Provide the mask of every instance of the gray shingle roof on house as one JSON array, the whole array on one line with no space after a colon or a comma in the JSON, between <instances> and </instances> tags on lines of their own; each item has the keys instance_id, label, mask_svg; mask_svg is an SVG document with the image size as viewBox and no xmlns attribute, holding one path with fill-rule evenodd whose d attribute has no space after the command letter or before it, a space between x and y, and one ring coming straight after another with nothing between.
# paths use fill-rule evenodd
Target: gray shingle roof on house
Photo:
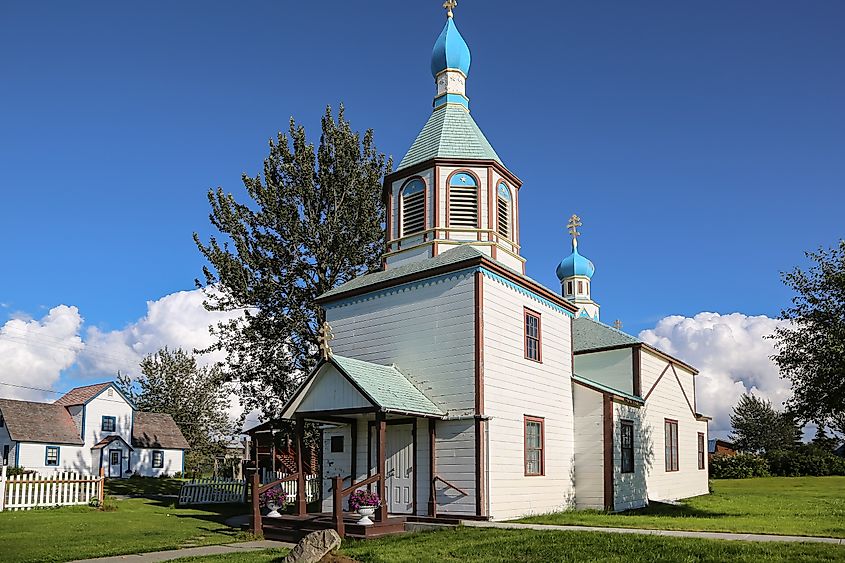
<instances>
[{"instance_id":1,"label":"gray shingle roof on house","mask_svg":"<svg viewBox=\"0 0 845 563\"><path fill-rule=\"evenodd\" d=\"M455 105L449 104L433 112L414 142L400 163L396 170L401 170L436 157L447 157L496 161L501 164L501 160L467 110Z\"/></svg>"},{"instance_id":2,"label":"gray shingle roof on house","mask_svg":"<svg viewBox=\"0 0 845 563\"><path fill-rule=\"evenodd\" d=\"M80 432L66 408L62 405L7 399L0 399L0 412L3 416L8 431L13 441L22 442L36 442L58 444L82 445L83 441L80 436Z\"/></svg>"},{"instance_id":3,"label":"gray shingle roof on house","mask_svg":"<svg viewBox=\"0 0 845 563\"><path fill-rule=\"evenodd\" d=\"M330 360L336 365L375 402L377 406L385 410L407 413L414 413L441 416L445 413L394 366L386 366L351 358L333 355Z\"/></svg>"},{"instance_id":4,"label":"gray shingle roof on house","mask_svg":"<svg viewBox=\"0 0 845 563\"><path fill-rule=\"evenodd\" d=\"M574 320L573 331L573 348L575 352L578 352L611 347L641 344L640 340L632 336L614 328L604 324L585 317L579 317Z\"/></svg>"},{"instance_id":5,"label":"gray shingle roof on house","mask_svg":"<svg viewBox=\"0 0 845 563\"><path fill-rule=\"evenodd\" d=\"M143 448L182 449L189 449L190 447L171 415L162 413L140 412L134 413L134 423L131 446Z\"/></svg>"},{"instance_id":6,"label":"gray shingle roof on house","mask_svg":"<svg viewBox=\"0 0 845 563\"><path fill-rule=\"evenodd\" d=\"M369 286L390 281L396 279L464 261L487 256L468 244L463 244L442 253L434 257L371 273L356 277L348 282L332 289L319 296L317 300L320 300Z\"/></svg>"},{"instance_id":7,"label":"gray shingle roof on house","mask_svg":"<svg viewBox=\"0 0 845 563\"><path fill-rule=\"evenodd\" d=\"M55 401L53 404L65 406L82 405L95 396L110 385L111 385L111 382L106 382L80 387L76 387Z\"/></svg>"}]
</instances>

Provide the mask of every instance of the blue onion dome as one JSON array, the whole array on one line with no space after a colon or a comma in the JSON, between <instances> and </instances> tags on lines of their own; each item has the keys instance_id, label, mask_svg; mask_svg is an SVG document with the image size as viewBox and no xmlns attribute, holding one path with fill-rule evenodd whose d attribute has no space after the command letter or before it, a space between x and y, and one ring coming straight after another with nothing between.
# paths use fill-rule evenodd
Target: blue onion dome
<instances>
[{"instance_id":1,"label":"blue onion dome","mask_svg":"<svg viewBox=\"0 0 845 563\"><path fill-rule=\"evenodd\" d=\"M458 69L468 76L471 60L470 50L454 23L453 18L449 17L445 26L438 38L434 46L432 53L431 67L432 75L435 77L441 72L447 69Z\"/></svg>"},{"instance_id":2,"label":"blue onion dome","mask_svg":"<svg viewBox=\"0 0 845 563\"><path fill-rule=\"evenodd\" d=\"M562 281L563 279L574 276L584 276L588 278L592 277L595 271L595 267L591 261L579 253L577 247L577 240L573 240L573 252L561 261L556 270L557 277Z\"/></svg>"}]
</instances>

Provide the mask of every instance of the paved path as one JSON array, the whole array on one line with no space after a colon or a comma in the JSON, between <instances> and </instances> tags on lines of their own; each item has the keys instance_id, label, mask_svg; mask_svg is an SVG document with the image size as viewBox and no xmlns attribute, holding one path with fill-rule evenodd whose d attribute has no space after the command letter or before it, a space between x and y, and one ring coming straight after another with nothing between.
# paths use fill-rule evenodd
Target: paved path
<instances>
[{"instance_id":1,"label":"paved path","mask_svg":"<svg viewBox=\"0 0 845 563\"><path fill-rule=\"evenodd\" d=\"M659 530L630 528L591 527L585 526L551 525L529 524L502 522L461 521L465 526L504 529L520 529L562 531L582 531L633 534L724 540L770 542L807 542L832 544L845 546L845 539L822 537L757 534L692 531Z\"/></svg>"},{"instance_id":2,"label":"paved path","mask_svg":"<svg viewBox=\"0 0 845 563\"><path fill-rule=\"evenodd\" d=\"M276 548L293 548L295 544L275 541L263 540L220 545L214 545L146 553L115 556L74 561L73 563L148 563L168 561L184 557L238 553Z\"/></svg>"}]
</instances>

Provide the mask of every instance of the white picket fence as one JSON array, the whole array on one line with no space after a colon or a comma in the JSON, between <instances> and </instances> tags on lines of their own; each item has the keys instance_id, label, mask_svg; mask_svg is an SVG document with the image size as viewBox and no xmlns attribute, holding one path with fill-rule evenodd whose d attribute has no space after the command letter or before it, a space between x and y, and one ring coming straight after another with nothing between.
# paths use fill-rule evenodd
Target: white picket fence
<instances>
[{"instance_id":1,"label":"white picket fence","mask_svg":"<svg viewBox=\"0 0 845 563\"><path fill-rule=\"evenodd\" d=\"M245 496L246 480L238 480L210 478L208 479L195 479L188 483L183 483L180 491L179 500L179 505L202 504L236 503L245 502Z\"/></svg>"},{"instance_id":2,"label":"white picket fence","mask_svg":"<svg viewBox=\"0 0 845 563\"><path fill-rule=\"evenodd\" d=\"M24 510L28 509L88 504L93 497L102 503L104 478L100 476L86 475L70 472L60 472L49 475L40 475L35 473L7 476L7 467L3 466L0 472L0 510Z\"/></svg>"},{"instance_id":3,"label":"white picket fence","mask_svg":"<svg viewBox=\"0 0 845 563\"><path fill-rule=\"evenodd\" d=\"M320 494L321 480L319 475L306 475L306 502L312 502L320 498ZM259 472L261 484L265 484L270 482L288 477L289 473L278 471L274 472L263 468ZM298 481L290 481L279 485L286 491L286 497L288 502L293 502L297 499Z\"/></svg>"}]
</instances>

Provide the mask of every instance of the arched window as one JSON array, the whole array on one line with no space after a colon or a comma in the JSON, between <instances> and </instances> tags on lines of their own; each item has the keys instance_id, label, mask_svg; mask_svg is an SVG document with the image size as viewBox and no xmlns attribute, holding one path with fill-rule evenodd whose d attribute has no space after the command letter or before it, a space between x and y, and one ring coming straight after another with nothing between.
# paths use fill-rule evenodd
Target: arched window
<instances>
[{"instance_id":1,"label":"arched window","mask_svg":"<svg viewBox=\"0 0 845 563\"><path fill-rule=\"evenodd\" d=\"M401 190L401 222L402 236L406 236L425 230L425 185L422 180L417 178L409 181Z\"/></svg>"},{"instance_id":2,"label":"arched window","mask_svg":"<svg viewBox=\"0 0 845 563\"><path fill-rule=\"evenodd\" d=\"M497 195L497 230L498 234L506 238L510 238L511 220L511 193L509 187L503 182L498 184Z\"/></svg>"},{"instance_id":3,"label":"arched window","mask_svg":"<svg viewBox=\"0 0 845 563\"><path fill-rule=\"evenodd\" d=\"M461 171L452 176L449 183L449 226L474 228L478 227L478 187L476 179L470 174Z\"/></svg>"}]
</instances>

